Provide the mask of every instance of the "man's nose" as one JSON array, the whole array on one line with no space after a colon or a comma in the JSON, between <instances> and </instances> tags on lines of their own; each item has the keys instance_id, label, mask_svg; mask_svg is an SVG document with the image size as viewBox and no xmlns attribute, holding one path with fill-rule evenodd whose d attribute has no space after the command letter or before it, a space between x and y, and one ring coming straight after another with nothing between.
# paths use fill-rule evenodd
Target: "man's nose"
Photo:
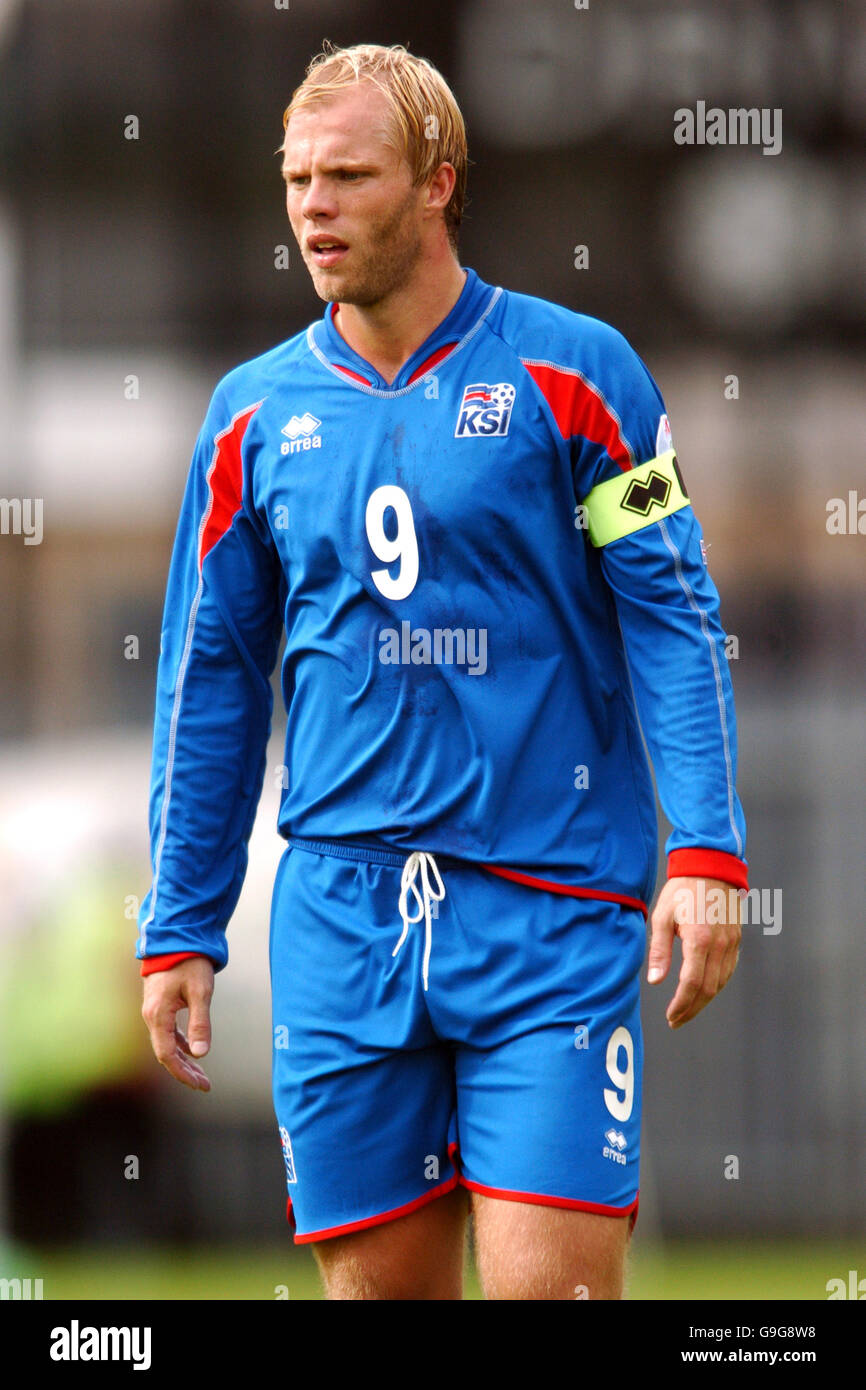
<instances>
[{"instance_id":1,"label":"man's nose","mask_svg":"<svg viewBox=\"0 0 866 1390\"><path fill-rule=\"evenodd\" d=\"M301 206L303 216L308 219L314 219L320 216L334 216L336 211L336 204L333 189L326 180L312 176L307 186Z\"/></svg>"}]
</instances>

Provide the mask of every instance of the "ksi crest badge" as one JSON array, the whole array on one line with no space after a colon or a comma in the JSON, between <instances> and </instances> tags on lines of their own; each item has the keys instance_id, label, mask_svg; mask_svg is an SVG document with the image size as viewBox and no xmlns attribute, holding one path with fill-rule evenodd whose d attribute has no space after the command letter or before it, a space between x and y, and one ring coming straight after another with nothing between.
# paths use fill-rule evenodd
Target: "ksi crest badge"
<instances>
[{"instance_id":1,"label":"ksi crest badge","mask_svg":"<svg viewBox=\"0 0 866 1390\"><path fill-rule=\"evenodd\" d=\"M490 437L507 435L510 417L516 393L515 387L510 383L499 382L494 384L476 383L465 387L454 434L457 437L479 436Z\"/></svg>"},{"instance_id":2,"label":"ksi crest badge","mask_svg":"<svg viewBox=\"0 0 866 1390\"><path fill-rule=\"evenodd\" d=\"M292 1148L290 1136L288 1130L283 1126L279 1126L279 1132L285 1165L287 1178L287 1184L292 1184L297 1181Z\"/></svg>"}]
</instances>

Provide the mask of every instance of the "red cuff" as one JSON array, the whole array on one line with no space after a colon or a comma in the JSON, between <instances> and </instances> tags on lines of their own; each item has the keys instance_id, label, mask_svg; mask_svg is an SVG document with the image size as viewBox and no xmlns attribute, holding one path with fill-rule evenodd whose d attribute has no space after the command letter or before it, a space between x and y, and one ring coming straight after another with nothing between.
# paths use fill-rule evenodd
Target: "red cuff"
<instances>
[{"instance_id":1,"label":"red cuff","mask_svg":"<svg viewBox=\"0 0 866 1390\"><path fill-rule=\"evenodd\" d=\"M141 976L145 976L172 968L177 964L185 960L203 955L203 953L187 951L154 956L142 959L140 972Z\"/></svg>"},{"instance_id":2,"label":"red cuff","mask_svg":"<svg viewBox=\"0 0 866 1390\"><path fill-rule=\"evenodd\" d=\"M729 853L710 849L698 848L685 848L671 851L668 856L667 867L667 878L680 877L694 877L715 879L729 883L738 888L748 889L748 866L744 861Z\"/></svg>"}]
</instances>

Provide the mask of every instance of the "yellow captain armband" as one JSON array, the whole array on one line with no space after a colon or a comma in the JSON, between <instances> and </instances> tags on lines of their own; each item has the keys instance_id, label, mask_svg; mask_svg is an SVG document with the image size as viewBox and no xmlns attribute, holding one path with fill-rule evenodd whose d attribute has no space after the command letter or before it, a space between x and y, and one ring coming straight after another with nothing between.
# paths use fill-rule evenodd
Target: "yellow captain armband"
<instances>
[{"instance_id":1,"label":"yellow captain armband","mask_svg":"<svg viewBox=\"0 0 866 1390\"><path fill-rule=\"evenodd\" d=\"M655 458L594 487L584 500L588 533L592 546L601 547L637 531L689 505L689 501L674 450L670 449Z\"/></svg>"}]
</instances>

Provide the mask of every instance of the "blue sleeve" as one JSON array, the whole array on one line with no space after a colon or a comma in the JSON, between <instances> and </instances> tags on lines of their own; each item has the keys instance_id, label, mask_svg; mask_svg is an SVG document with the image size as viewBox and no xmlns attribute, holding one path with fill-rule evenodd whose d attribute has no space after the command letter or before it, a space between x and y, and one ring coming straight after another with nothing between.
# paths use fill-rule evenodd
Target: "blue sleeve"
<instances>
[{"instance_id":1,"label":"blue sleeve","mask_svg":"<svg viewBox=\"0 0 866 1390\"><path fill-rule=\"evenodd\" d=\"M227 963L226 927L237 902L247 867L247 847L263 782L272 708L270 676L275 663L281 626L281 573L268 530L252 508L244 441L258 404L233 413L221 389L217 391L196 445L180 515L167 586L157 683L149 815L153 879L139 915L138 958L190 950L209 956L218 970Z\"/></svg>"},{"instance_id":2,"label":"blue sleeve","mask_svg":"<svg viewBox=\"0 0 866 1390\"><path fill-rule=\"evenodd\" d=\"M700 525L690 504L599 547L601 567L615 603L640 721L655 773L659 799L673 830L666 843L669 877L681 874L714 877L746 887L745 820L736 790L737 744L733 691L720 616L719 594L707 569ZM650 461L672 446L663 400L646 367L621 336L610 329L594 368L600 396L613 421L606 447L579 435L571 441L577 500L583 500L597 484Z\"/></svg>"}]
</instances>

